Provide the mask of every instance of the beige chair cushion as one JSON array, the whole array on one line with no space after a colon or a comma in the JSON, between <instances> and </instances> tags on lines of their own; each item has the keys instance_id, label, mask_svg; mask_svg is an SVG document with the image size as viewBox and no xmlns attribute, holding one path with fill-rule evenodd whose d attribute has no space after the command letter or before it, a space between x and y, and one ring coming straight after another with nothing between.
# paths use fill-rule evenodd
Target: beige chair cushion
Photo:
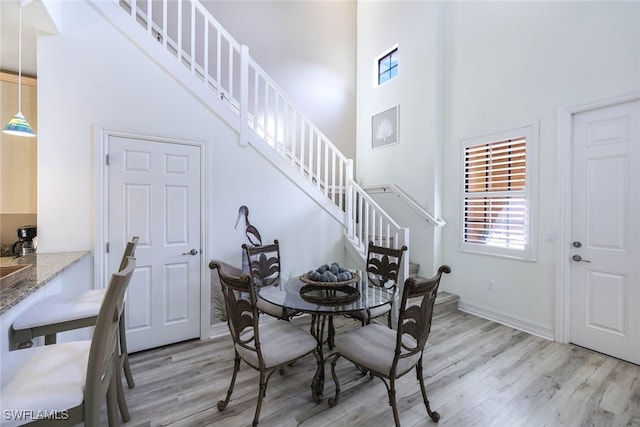
<instances>
[{"instance_id":1,"label":"beige chair cushion","mask_svg":"<svg viewBox=\"0 0 640 427\"><path fill-rule=\"evenodd\" d=\"M7 411L27 411L35 416L43 411L47 413L66 410L80 405L84 399L84 388L86 377L86 372L91 341L77 341L53 345L36 347L8 352L2 355L2 372L0 398L0 403L2 411L2 426L6 427L20 425L33 420L23 418L22 420L6 419Z\"/></svg>"},{"instance_id":2,"label":"beige chair cushion","mask_svg":"<svg viewBox=\"0 0 640 427\"><path fill-rule=\"evenodd\" d=\"M317 343L316 339L309 332L298 327L287 321L281 320L277 320L260 325L259 336L265 367L268 369L298 358L316 349ZM243 360L252 366L257 368L259 366L257 353L236 344L236 350ZM246 332L253 335L253 330ZM241 338L246 339L247 335Z\"/></svg>"},{"instance_id":3,"label":"beige chair cushion","mask_svg":"<svg viewBox=\"0 0 640 427\"><path fill-rule=\"evenodd\" d=\"M385 305L378 306L370 309L369 311L371 319L378 317L385 314L389 312L391 308L391 304L383 304ZM349 316L365 322L369 321L369 318L366 310L361 310L356 312L348 314Z\"/></svg>"},{"instance_id":4,"label":"beige chair cushion","mask_svg":"<svg viewBox=\"0 0 640 427\"><path fill-rule=\"evenodd\" d=\"M16 319L13 325L15 330L25 329L91 317L97 316L105 294L106 289L93 289L91 290L74 293L64 293L56 294L46 298L45 300L33 306Z\"/></svg>"},{"instance_id":5,"label":"beige chair cushion","mask_svg":"<svg viewBox=\"0 0 640 427\"><path fill-rule=\"evenodd\" d=\"M260 298L257 298L256 305L259 310L269 315L276 317L283 318L283 307L273 304Z\"/></svg>"},{"instance_id":6,"label":"beige chair cushion","mask_svg":"<svg viewBox=\"0 0 640 427\"><path fill-rule=\"evenodd\" d=\"M336 336L335 341L335 347L338 352L348 359L360 366L379 373L389 376L391 371L391 366L393 362L397 336L397 331L382 325L376 324L370 324L363 327ZM399 360L396 371L397 376L399 376L412 368L421 356L421 352L415 355ZM417 345L411 337L407 336L402 339L411 347Z\"/></svg>"}]
</instances>

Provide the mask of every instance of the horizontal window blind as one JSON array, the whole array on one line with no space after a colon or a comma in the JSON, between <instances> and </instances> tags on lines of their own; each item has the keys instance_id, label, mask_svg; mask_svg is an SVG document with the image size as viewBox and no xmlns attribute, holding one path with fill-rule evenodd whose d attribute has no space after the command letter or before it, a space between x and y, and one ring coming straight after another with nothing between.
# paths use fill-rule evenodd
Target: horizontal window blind
<instances>
[{"instance_id":1,"label":"horizontal window blind","mask_svg":"<svg viewBox=\"0 0 640 427\"><path fill-rule=\"evenodd\" d=\"M463 228L464 242L469 244L486 245L515 249L523 249L527 243L527 194L526 190L527 142L525 137L469 146L464 149L464 169L465 173L464 184Z\"/></svg>"}]
</instances>

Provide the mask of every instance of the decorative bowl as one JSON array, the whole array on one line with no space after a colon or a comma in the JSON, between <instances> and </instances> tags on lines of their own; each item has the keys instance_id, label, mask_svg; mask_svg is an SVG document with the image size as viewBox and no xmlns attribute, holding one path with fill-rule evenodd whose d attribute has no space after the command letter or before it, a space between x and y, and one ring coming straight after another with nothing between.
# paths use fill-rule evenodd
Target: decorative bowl
<instances>
[{"instance_id":1,"label":"decorative bowl","mask_svg":"<svg viewBox=\"0 0 640 427\"><path fill-rule=\"evenodd\" d=\"M323 281L314 281L310 279L308 273L302 274L299 278L301 281L309 285L325 288L341 287L351 285L360 281L360 276L356 273L352 272L352 277L350 280L344 281L327 282Z\"/></svg>"},{"instance_id":2,"label":"decorative bowl","mask_svg":"<svg viewBox=\"0 0 640 427\"><path fill-rule=\"evenodd\" d=\"M305 300L309 302L324 305L342 305L349 304L357 300L360 296L359 290L355 287L349 285L326 287L307 284L300 289L300 296Z\"/></svg>"}]
</instances>

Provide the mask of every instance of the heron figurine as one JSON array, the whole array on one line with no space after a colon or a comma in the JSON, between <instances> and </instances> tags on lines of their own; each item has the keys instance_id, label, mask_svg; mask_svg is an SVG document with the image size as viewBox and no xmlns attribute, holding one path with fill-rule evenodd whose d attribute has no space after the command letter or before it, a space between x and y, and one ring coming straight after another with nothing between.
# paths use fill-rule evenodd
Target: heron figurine
<instances>
[{"instance_id":1,"label":"heron figurine","mask_svg":"<svg viewBox=\"0 0 640 427\"><path fill-rule=\"evenodd\" d=\"M242 216L244 216L245 226L245 234L249 243L255 246L262 246L261 236L257 228L250 224L248 217L249 215L249 210L247 206L243 205L239 208L237 220L234 228L236 228Z\"/></svg>"}]
</instances>

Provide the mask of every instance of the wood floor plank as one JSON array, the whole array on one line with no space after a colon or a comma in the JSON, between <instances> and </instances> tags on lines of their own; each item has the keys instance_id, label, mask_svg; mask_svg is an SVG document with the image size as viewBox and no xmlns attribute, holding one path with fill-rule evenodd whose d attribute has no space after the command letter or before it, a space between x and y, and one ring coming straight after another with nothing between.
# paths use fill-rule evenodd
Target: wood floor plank
<instances>
[{"instance_id":1,"label":"wood floor plank","mask_svg":"<svg viewBox=\"0 0 640 427\"><path fill-rule=\"evenodd\" d=\"M424 357L424 378L432 408L441 414L440 423L434 423L428 418L414 371L397 381L397 398L402 426L569 426L611 426L640 427L640 367L576 346L559 344L455 310L434 316L432 330ZM216 326L215 339L182 343L130 355L130 362L137 387L124 390L132 417L125 427L160 426L184 427L201 426L251 426L258 390L258 373L243 363L228 408L217 411L216 403L225 397L233 368L234 351L231 339L223 326ZM338 361L337 370L341 391L339 404L331 409L326 400L335 393L329 359L325 364L325 391L323 401L318 405L311 400L310 382L316 367L315 357L308 357L287 368L284 374L275 373L269 381L260 419L260 426L294 427L355 426L393 426L393 418L385 387L380 380L364 376L343 358ZM358 322L338 317L336 323L338 333L360 326ZM293 321L308 330L309 316L303 316ZM106 408L103 408L102 423L106 426Z\"/></svg>"}]
</instances>

